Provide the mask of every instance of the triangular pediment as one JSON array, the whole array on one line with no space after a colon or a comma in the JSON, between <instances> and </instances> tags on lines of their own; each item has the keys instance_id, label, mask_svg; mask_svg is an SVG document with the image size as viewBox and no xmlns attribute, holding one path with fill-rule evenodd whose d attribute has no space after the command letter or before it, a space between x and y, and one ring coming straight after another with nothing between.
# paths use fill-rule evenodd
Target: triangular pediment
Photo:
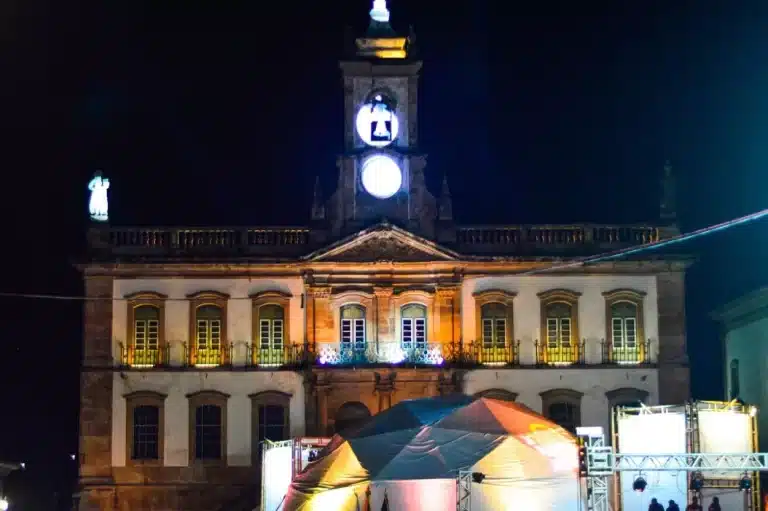
<instances>
[{"instance_id":1,"label":"triangular pediment","mask_svg":"<svg viewBox=\"0 0 768 511\"><path fill-rule=\"evenodd\" d=\"M371 262L375 261L418 262L449 261L459 259L458 254L435 243L395 226L387 224L381 224L343 239L327 247L314 252L306 256L305 260L321 262Z\"/></svg>"}]
</instances>

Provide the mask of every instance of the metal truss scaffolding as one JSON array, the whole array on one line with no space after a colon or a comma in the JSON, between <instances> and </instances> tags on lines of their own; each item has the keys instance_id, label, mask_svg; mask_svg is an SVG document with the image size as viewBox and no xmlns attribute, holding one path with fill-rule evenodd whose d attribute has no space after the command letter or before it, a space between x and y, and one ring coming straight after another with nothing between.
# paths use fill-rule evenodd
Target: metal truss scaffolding
<instances>
[{"instance_id":1,"label":"metal truss scaffolding","mask_svg":"<svg viewBox=\"0 0 768 511\"><path fill-rule=\"evenodd\" d=\"M586 436L587 468L586 486L587 490L587 510L592 511L610 511L609 492L610 478L620 472L657 472L664 471L705 473L710 472L755 472L768 471L768 453L725 454L693 453L674 455L645 455L614 453L613 447L604 445L603 435ZM470 471L460 471L457 481L457 511L471 511L471 498L472 486L477 474L480 481L483 476Z\"/></svg>"}]
</instances>

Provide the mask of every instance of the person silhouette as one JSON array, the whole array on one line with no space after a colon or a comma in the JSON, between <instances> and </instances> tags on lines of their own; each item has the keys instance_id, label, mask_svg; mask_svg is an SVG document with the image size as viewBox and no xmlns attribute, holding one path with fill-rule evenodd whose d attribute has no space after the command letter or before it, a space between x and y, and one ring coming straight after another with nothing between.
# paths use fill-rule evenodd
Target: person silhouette
<instances>
[{"instance_id":1,"label":"person silhouette","mask_svg":"<svg viewBox=\"0 0 768 511\"><path fill-rule=\"evenodd\" d=\"M721 508L719 502L719 498L716 496L712 498L712 501L708 508L708 511L721 511Z\"/></svg>"},{"instance_id":2,"label":"person silhouette","mask_svg":"<svg viewBox=\"0 0 768 511\"><path fill-rule=\"evenodd\" d=\"M669 500L668 504L667 511L680 511L680 509L677 503L673 500Z\"/></svg>"},{"instance_id":3,"label":"person silhouette","mask_svg":"<svg viewBox=\"0 0 768 511\"><path fill-rule=\"evenodd\" d=\"M686 507L686 511L703 511L702 507L699 503L697 497L693 497L691 503Z\"/></svg>"},{"instance_id":4,"label":"person silhouette","mask_svg":"<svg viewBox=\"0 0 768 511\"><path fill-rule=\"evenodd\" d=\"M88 187L91 192L89 204L89 212L92 219L96 221L108 221L108 200L107 191L110 185L109 180L102 177L101 171L97 171L92 179L89 183Z\"/></svg>"},{"instance_id":5,"label":"person silhouette","mask_svg":"<svg viewBox=\"0 0 768 511\"><path fill-rule=\"evenodd\" d=\"M649 506L648 511L664 511L664 507L660 504L656 498L652 498L650 503Z\"/></svg>"}]
</instances>

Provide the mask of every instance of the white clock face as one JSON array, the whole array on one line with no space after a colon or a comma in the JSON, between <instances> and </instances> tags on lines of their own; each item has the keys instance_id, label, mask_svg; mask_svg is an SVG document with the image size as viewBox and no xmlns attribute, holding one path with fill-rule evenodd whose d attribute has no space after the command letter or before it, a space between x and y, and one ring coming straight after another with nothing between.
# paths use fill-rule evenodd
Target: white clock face
<instances>
[{"instance_id":1,"label":"white clock face","mask_svg":"<svg viewBox=\"0 0 768 511\"><path fill-rule=\"evenodd\" d=\"M374 155L363 161L361 175L363 186L368 193L377 198L382 199L390 198L400 190L402 183L402 173L400 168L396 162L388 156L384 155Z\"/></svg>"},{"instance_id":2,"label":"white clock face","mask_svg":"<svg viewBox=\"0 0 768 511\"><path fill-rule=\"evenodd\" d=\"M356 117L356 129L359 136L364 143L373 147L384 147L392 143L398 135L399 131L399 122L396 114L386 100L380 95L376 95L373 99L360 107Z\"/></svg>"}]
</instances>

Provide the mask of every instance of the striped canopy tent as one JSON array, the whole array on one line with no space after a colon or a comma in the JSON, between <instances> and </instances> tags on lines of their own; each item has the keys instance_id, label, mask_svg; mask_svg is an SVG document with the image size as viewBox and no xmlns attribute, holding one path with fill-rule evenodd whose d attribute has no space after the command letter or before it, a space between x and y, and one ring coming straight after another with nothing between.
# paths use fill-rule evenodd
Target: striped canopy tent
<instances>
[{"instance_id":1,"label":"striped canopy tent","mask_svg":"<svg viewBox=\"0 0 768 511\"><path fill-rule=\"evenodd\" d=\"M530 510L542 509L575 510L579 508L578 458L575 438L565 430L524 406L505 401L465 396L407 400L373 417L360 426L335 436L314 462L295 478L280 509L286 511L324 510L375 511L382 509L442 511L456 507L456 479L460 471L470 470L482 474L483 481L472 485L472 509L504 509L513 502L516 508Z\"/></svg>"}]
</instances>

